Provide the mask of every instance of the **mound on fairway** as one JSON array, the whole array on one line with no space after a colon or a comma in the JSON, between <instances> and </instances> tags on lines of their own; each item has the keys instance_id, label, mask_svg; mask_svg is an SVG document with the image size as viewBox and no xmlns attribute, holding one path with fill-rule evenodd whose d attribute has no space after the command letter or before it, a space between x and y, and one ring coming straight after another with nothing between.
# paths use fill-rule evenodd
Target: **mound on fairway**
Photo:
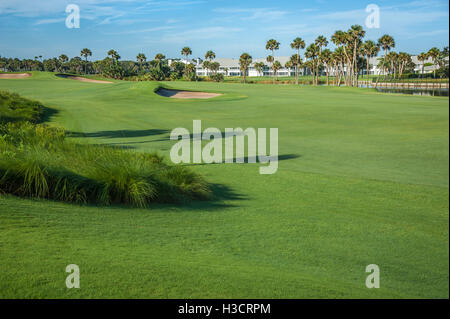
<instances>
[{"instance_id":1,"label":"mound on fairway","mask_svg":"<svg viewBox=\"0 0 450 319\"><path fill-rule=\"evenodd\" d=\"M208 99L220 96L223 94L213 93L199 92L187 91L175 90L162 88L160 88L155 92L159 95L166 97L180 99Z\"/></svg>"},{"instance_id":2,"label":"mound on fairway","mask_svg":"<svg viewBox=\"0 0 450 319\"><path fill-rule=\"evenodd\" d=\"M62 78L68 79L75 80L83 82L96 83L106 84L110 84L114 82L99 80L95 80L81 77L77 76L70 75L64 74L58 74L55 76Z\"/></svg>"},{"instance_id":3,"label":"mound on fairway","mask_svg":"<svg viewBox=\"0 0 450 319\"><path fill-rule=\"evenodd\" d=\"M6 74L0 74L0 79L19 79L26 78L31 76L31 74L27 73L14 74L10 73L8 75L8 73Z\"/></svg>"}]
</instances>

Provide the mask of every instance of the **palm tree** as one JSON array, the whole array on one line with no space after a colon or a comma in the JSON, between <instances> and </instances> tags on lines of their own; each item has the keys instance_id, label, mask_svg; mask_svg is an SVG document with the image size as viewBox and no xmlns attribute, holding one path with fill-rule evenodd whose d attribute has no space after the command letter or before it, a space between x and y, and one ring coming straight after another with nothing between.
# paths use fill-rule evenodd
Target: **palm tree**
<instances>
[{"instance_id":1,"label":"palm tree","mask_svg":"<svg viewBox=\"0 0 450 319\"><path fill-rule=\"evenodd\" d=\"M195 73L196 69L194 65L192 64L186 64L185 69L185 77L189 79L190 78L195 78Z\"/></svg>"},{"instance_id":2,"label":"palm tree","mask_svg":"<svg viewBox=\"0 0 450 319\"><path fill-rule=\"evenodd\" d=\"M157 68L160 69L161 69L161 65L162 61L166 58L162 53L158 53L158 55L157 53L154 59L156 62Z\"/></svg>"},{"instance_id":3,"label":"palm tree","mask_svg":"<svg viewBox=\"0 0 450 319\"><path fill-rule=\"evenodd\" d=\"M319 49L318 47L314 42L307 47L305 54L306 57L310 59L312 65L313 77L313 84L317 84L318 82L316 68L318 64L317 61L316 61L319 54Z\"/></svg>"},{"instance_id":4,"label":"palm tree","mask_svg":"<svg viewBox=\"0 0 450 319\"><path fill-rule=\"evenodd\" d=\"M294 64L292 60L288 60L285 64L285 66L284 67L290 71L294 66ZM294 56L295 58L295 55Z\"/></svg>"},{"instance_id":5,"label":"palm tree","mask_svg":"<svg viewBox=\"0 0 450 319\"><path fill-rule=\"evenodd\" d=\"M333 59L335 66L335 74L336 78L335 85L340 86L344 71L345 56L344 51L342 47L337 47L333 53Z\"/></svg>"},{"instance_id":6,"label":"palm tree","mask_svg":"<svg viewBox=\"0 0 450 319\"><path fill-rule=\"evenodd\" d=\"M305 47L305 43L303 39L299 37L296 37L291 44L291 48L297 50L297 63L295 66L295 72L296 82L297 86L299 82L299 72L298 67L299 69L300 53L300 49L304 49Z\"/></svg>"},{"instance_id":7,"label":"palm tree","mask_svg":"<svg viewBox=\"0 0 450 319\"><path fill-rule=\"evenodd\" d=\"M388 63L389 75L393 74L392 73L393 71L394 78L395 80L396 74L396 67L398 59L398 55L396 52L392 51L386 56L386 60ZM391 75L390 78L392 78Z\"/></svg>"},{"instance_id":8,"label":"palm tree","mask_svg":"<svg viewBox=\"0 0 450 319\"><path fill-rule=\"evenodd\" d=\"M379 46L376 45L374 41L370 40L369 40L365 42L362 47L363 52L366 57L366 61L367 65L366 67L367 75L367 87L369 84L369 70L370 64L369 66L370 58L371 58L377 55L380 49Z\"/></svg>"},{"instance_id":9,"label":"palm tree","mask_svg":"<svg viewBox=\"0 0 450 319\"><path fill-rule=\"evenodd\" d=\"M206 60L210 60L209 61L211 64L212 60L216 58L216 54L211 50L210 50L206 52L205 57ZM208 74L208 68L207 70L207 76Z\"/></svg>"},{"instance_id":10,"label":"palm tree","mask_svg":"<svg viewBox=\"0 0 450 319\"><path fill-rule=\"evenodd\" d=\"M204 61L202 65L203 67L206 71L206 76L208 76L208 71L210 67L211 63L212 62L205 60L207 61Z\"/></svg>"},{"instance_id":11,"label":"palm tree","mask_svg":"<svg viewBox=\"0 0 450 319\"><path fill-rule=\"evenodd\" d=\"M418 60L419 61L420 61L422 65L421 72L421 77L423 77L424 71L424 66L425 62L428 58L428 57L427 53L423 53L423 52L419 54L417 58Z\"/></svg>"},{"instance_id":12,"label":"palm tree","mask_svg":"<svg viewBox=\"0 0 450 319\"><path fill-rule=\"evenodd\" d=\"M438 57L440 53L440 50L438 48L434 47L428 51L427 56L431 58L432 60L433 65L436 66L436 60ZM437 77L436 76L436 68L434 68L434 73L433 78Z\"/></svg>"},{"instance_id":13,"label":"palm tree","mask_svg":"<svg viewBox=\"0 0 450 319\"><path fill-rule=\"evenodd\" d=\"M192 55L192 50L188 47L184 47L181 51L181 55L184 56L186 56L187 61L188 60L188 56L191 55Z\"/></svg>"},{"instance_id":14,"label":"palm tree","mask_svg":"<svg viewBox=\"0 0 450 319\"><path fill-rule=\"evenodd\" d=\"M88 60L87 60L89 56L92 56L92 52L88 48L84 48L81 52L80 56L84 57L85 59L85 74L87 74L87 64Z\"/></svg>"},{"instance_id":15,"label":"palm tree","mask_svg":"<svg viewBox=\"0 0 450 319\"><path fill-rule=\"evenodd\" d=\"M192 50L188 47L184 47L183 49L182 47L181 54L182 56L186 56L187 63L185 65L185 69L186 71L186 67L189 63L189 60L188 59L189 55L192 55Z\"/></svg>"},{"instance_id":16,"label":"palm tree","mask_svg":"<svg viewBox=\"0 0 450 319\"><path fill-rule=\"evenodd\" d=\"M365 31L363 30L362 26L358 25L352 25L350 29L349 29L347 33L349 38L348 40L351 42L353 49L353 53L351 71L352 69L351 75L353 79L352 84L357 86L358 84L358 61L358 51L360 50L361 42L362 44L362 39L365 35Z\"/></svg>"},{"instance_id":17,"label":"palm tree","mask_svg":"<svg viewBox=\"0 0 450 319\"><path fill-rule=\"evenodd\" d=\"M439 74L441 79L443 78L444 74L443 69L448 65L448 61L447 59L449 55L448 51L448 47L446 47L441 51L439 51L439 53L436 59L435 58L435 63L438 67L439 65Z\"/></svg>"},{"instance_id":18,"label":"palm tree","mask_svg":"<svg viewBox=\"0 0 450 319\"><path fill-rule=\"evenodd\" d=\"M136 59L140 66L141 71L142 70L142 66L144 62L145 63L147 58L146 57L144 53L139 53L136 57Z\"/></svg>"},{"instance_id":19,"label":"palm tree","mask_svg":"<svg viewBox=\"0 0 450 319\"><path fill-rule=\"evenodd\" d=\"M266 46L266 50L270 50L272 53L272 61L273 63L275 58L274 55L274 51L279 49L280 43L274 39L271 39L267 41ZM274 85L275 83L275 68L274 70L273 65L272 63L272 68L274 72L273 83Z\"/></svg>"},{"instance_id":20,"label":"palm tree","mask_svg":"<svg viewBox=\"0 0 450 319\"><path fill-rule=\"evenodd\" d=\"M272 65L274 61L274 57L271 55L270 55L266 57L266 62L271 65Z\"/></svg>"},{"instance_id":21,"label":"palm tree","mask_svg":"<svg viewBox=\"0 0 450 319\"><path fill-rule=\"evenodd\" d=\"M210 63L210 68L214 75L218 73L216 72L219 71L220 67L220 63L218 62L214 62Z\"/></svg>"},{"instance_id":22,"label":"palm tree","mask_svg":"<svg viewBox=\"0 0 450 319\"><path fill-rule=\"evenodd\" d=\"M378 45L379 47L384 49L385 53L385 58L387 55L387 51L390 50L395 47L395 42L393 38L389 35L385 34L378 40Z\"/></svg>"},{"instance_id":23,"label":"palm tree","mask_svg":"<svg viewBox=\"0 0 450 319\"><path fill-rule=\"evenodd\" d=\"M292 68L293 66L296 71L300 68L300 66L302 61L298 54L295 54L291 56L289 61L288 61Z\"/></svg>"},{"instance_id":24,"label":"palm tree","mask_svg":"<svg viewBox=\"0 0 450 319\"><path fill-rule=\"evenodd\" d=\"M410 54L404 52L400 52L398 55L398 60L399 66L398 71L399 69L399 80L401 80L403 73L404 70L406 69L407 65L412 63L412 59Z\"/></svg>"},{"instance_id":25,"label":"palm tree","mask_svg":"<svg viewBox=\"0 0 450 319\"><path fill-rule=\"evenodd\" d=\"M385 53L385 56L387 56L387 51L388 51L395 47L395 42L393 38L394 37L388 36L390 35L384 34L378 41L378 45L379 47L384 49Z\"/></svg>"},{"instance_id":26,"label":"palm tree","mask_svg":"<svg viewBox=\"0 0 450 319\"><path fill-rule=\"evenodd\" d=\"M329 67L331 63L330 63L332 59L332 52L328 49L324 49L320 54L320 61L326 65L325 71L326 69L326 74L327 78L326 83L327 87L329 84Z\"/></svg>"},{"instance_id":27,"label":"palm tree","mask_svg":"<svg viewBox=\"0 0 450 319\"><path fill-rule=\"evenodd\" d=\"M208 59L211 63L212 61L212 60L216 58L216 54L211 50L210 50L208 51L207 51L205 55L205 59Z\"/></svg>"},{"instance_id":28,"label":"palm tree","mask_svg":"<svg viewBox=\"0 0 450 319\"><path fill-rule=\"evenodd\" d=\"M261 76L262 74L263 70L265 66L266 65L262 62L258 62L254 64L254 67Z\"/></svg>"},{"instance_id":29,"label":"palm tree","mask_svg":"<svg viewBox=\"0 0 450 319\"><path fill-rule=\"evenodd\" d=\"M59 57L59 60L61 64L61 70L62 72L64 68L64 64L67 62L68 62L69 59L67 55L63 54L62 53Z\"/></svg>"},{"instance_id":30,"label":"palm tree","mask_svg":"<svg viewBox=\"0 0 450 319\"><path fill-rule=\"evenodd\" d=\"M319 56L322 52L322 47L326 47L328 44L327 38L321 35L320 36L319 35L315 41L315 43L319 48Z\"/></svg>"},{"instance_id":31,"label":"palm tree","mask_svg":"<svg viewBox=\"0 0 450 319\"><path fill-rule=\"evenodd\" d=\"M280 62L278 61L274 61L272 68L273 68L275 78L277 79L277 73L281 68L282 70L282 66Z\"/></svg>"},{"instance_id":32,"label":"palm tree","mask_svg":"<svg viewBox=\"0 0 450 319\"><path fill-rule=\"evenodd\" d=\"M246 83L246 78L249 66L251 65L252 61L252 56L247 53L244 53L240 56L239 61L240 69L244 78L244 83Z\"/></svg>"},{"instance_id":33,"label":"palm tree","mask_svg":"<svg viewBox=\"0 0 450 319\"><path fill-rule=\"evenodd\" d=\"M342 51L339 52L343 54L342 62L341 65L342 69L341 71L344 78L345 83L349 84L348 79L347 81L350 65L350 58L348 54L347 48L349 37L347 33L340 30L338 30L332 35L331 39L334 44ZM347 66L346 71L344 68L345 63Z\"/></svg>"},{"instance_id":34,"label":"palm tree","mask_svg":"<svg viewBox=\"0 0 450 319\"><path fill-rule=\"evenodd\" d=\"M112 50L109 50L107 54L112 58L112 62L116 64L121 57L120 56L115 50L111 49Z\"/></svg>"},{"instance_id":35,"label":"palm tree","mask_svg":"<svg viewBox=\"0 0 450 319\"><path fill-rule=\"evenodd\" d=\"M387 70L388 70L390 66L390 62L387 57L382 57L384 58L379 58L379 62L378 66L379 68L381 67L383 71L384 75L385 75ZM378 77L377 79L377 84L378 82ZM376 89L376 86L375 87Z\"/></svg>"}]
</instances>

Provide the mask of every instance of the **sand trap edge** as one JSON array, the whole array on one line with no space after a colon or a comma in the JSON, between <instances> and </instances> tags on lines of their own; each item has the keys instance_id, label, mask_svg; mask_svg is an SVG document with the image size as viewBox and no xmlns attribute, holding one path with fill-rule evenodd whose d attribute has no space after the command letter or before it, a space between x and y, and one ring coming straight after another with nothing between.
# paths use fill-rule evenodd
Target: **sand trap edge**
<instances>
[{"instance_id":1,"label":"sand trap edge","mask_svg":"<svg viewBox=\"0 0 450 319\"><path fill-rule=\"evenodd\" d=\"M155 92L157 94L164 97L176 99L208 99L216 97L223 95L224 94L201 92L189 91L170 89L163 88L159 87Z\"/></svg>"}]
</instances>

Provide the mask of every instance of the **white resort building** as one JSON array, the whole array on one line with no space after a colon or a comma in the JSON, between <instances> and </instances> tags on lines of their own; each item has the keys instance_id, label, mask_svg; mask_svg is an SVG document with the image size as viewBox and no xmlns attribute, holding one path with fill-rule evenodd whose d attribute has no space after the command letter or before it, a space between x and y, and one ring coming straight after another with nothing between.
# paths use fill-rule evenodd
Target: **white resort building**
<instances>
[{"instance_id":1,"label":"white resort building","mask_svg":"<svg viewBox=\"0 0 450 319\"><path fill-rule=\"evenodd\" d=\"M216 58L210 62L218 62L221 66L217 72L226 76L242 76L238 59L228 58ZM268 63L265 58L255 58L248 71L248 76L252 77L265 76L273 76L273 71L271 68L271 63ZM169 66L172 61L178 61L186 64L189 63L196 65L196 74L199 76L205 76L212 73L204 68L202 67L203 60L199 58L195 59L177 59L169 60ZM285 67L286 62L291 58L287 56L279 56L275 57L275 61L279 61L283 67L277 72L277 76L281 77L288 76L295 76L295 68L290 69ZM369 74L374 75L378 75L383 74L383 70L378 67L380 57L374 57L369 59ZM430 73L439 67L433 65L432 59L428 58L425 62L424 73ZM422 73L422 62L418 60L417 55L412 56L412 60L415 64L414 73ZM263 62L265 66L262 72L255 69L254 65L259 62ZM301 76L310 74L308 69L300 68L299 72ZM330 75L334 75L334 70L330 67ZM365 68L361 72L366 75ZM322 71L323 75L325 75L325 71Z\"/></svg>"}]
</instances>

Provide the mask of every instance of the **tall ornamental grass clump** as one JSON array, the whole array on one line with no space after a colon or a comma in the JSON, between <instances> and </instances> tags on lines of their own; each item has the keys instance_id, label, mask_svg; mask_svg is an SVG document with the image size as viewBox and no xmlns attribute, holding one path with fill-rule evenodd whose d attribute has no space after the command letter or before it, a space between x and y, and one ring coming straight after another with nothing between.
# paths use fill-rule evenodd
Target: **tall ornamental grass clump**
<instances>
[{"instance_id":1,"label":"tall ornamental grass clump","mask_svg":"<svg viewBox=\"0 0 450 319\"><path fill-rule=\"evenodd\" d=\"M178 203L193 199L208 199L210 195L209 186L202 178L185 167L169 165L157 153L142 153L106 146L79 144L66 140L64 130L41 124L34 124L28 121L15 121L0 125L0 192L26 197L50 199L76 203L89 203L102 205L123 204L146 208L150 203Z\"/></svg>"},{"instance_id":2,"label":"tall ornamental grass clump","mask_svg":"<svg viewBox=\"0 0 450 319\"><path fill-rule=\"evenodd\" d=\"M25 121L36 122L40 120L43 115L44 111L43 105L38 102L29 100L21 97L18 94L5 91L0 91L0 123L16 122L21 121Z\"/></svg>"}]
</instances>

